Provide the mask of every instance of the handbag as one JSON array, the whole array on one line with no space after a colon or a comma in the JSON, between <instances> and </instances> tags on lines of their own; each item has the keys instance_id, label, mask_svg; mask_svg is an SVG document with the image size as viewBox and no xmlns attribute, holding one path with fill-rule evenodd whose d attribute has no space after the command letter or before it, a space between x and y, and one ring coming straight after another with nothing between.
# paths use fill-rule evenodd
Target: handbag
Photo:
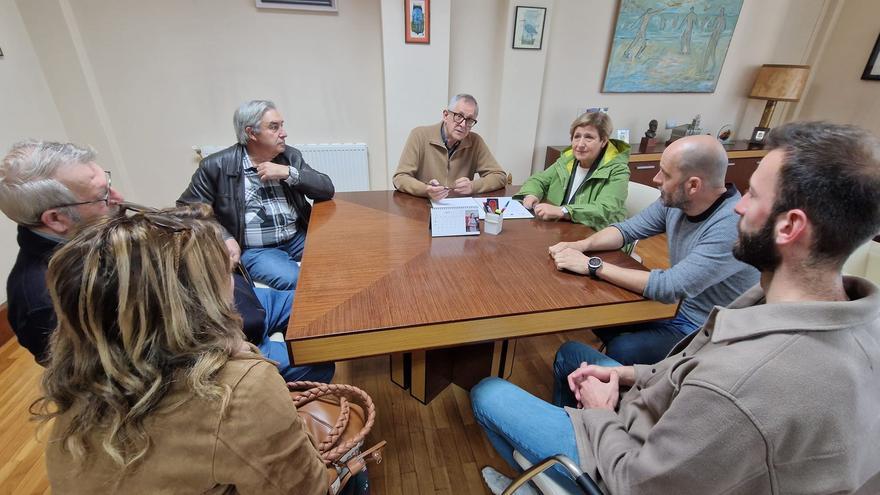
<instances>
[{"instance_id":1,"label":"handbag","mask_svg":"<svg viewBox=\"0 0 880 495\"><path fill-rule=\"evenodd\" d=\"M375 461L378 465L382 460L382 450L386 444L384 440L362 452L365 438L370 431L375 421L375 407L371 398L365 391L350 385L300 381L287 383L294 404L328 471L328 494L338 495L353 478L365 469L367 461Z\"/></svg>"}]
</instances>

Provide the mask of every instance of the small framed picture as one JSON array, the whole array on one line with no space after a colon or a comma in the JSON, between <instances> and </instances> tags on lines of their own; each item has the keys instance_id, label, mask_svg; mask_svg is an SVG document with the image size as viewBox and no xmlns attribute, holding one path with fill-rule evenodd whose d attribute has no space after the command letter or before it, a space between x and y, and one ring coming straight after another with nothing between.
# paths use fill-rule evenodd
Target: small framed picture
<instances>
[{"instance_id":1,"label":"small framed picture","mask_svg":"<svg viewBox=\"0 0 880 495\"><path fill-rule=\"evenodd\" d=\"M752 135L750 141L751 144L759 144L763 145L768 134L770 129L766 127L754 127Z\"/></svg>"},{"instance_id":2,"label":"small framed picture","mask_svg":"<svg viewBox=\"0 0 880 495\"><path fill-rule=\"evenodd\" d=\"M540 50L542 46L543 33L546 9L542 7L531 7L517 6L516 10L513 41L512 48L517 49L527 49Z\"/></svg>"},{"instance_id":3,"label":"small framed picture","mask_svg":"<svg viewBox=\"0 0 880 495\"><path fill-rule=\"evenodd\" d=\"M625 143L629 143L630 135L630 130L628 129L618 129L616 132L616 138L621 141Z\"/></svg>"},{"instance_id":4,"label":"small framed picture","mask_svg":"<svg viewBox=\"0 0 880 495\"><path fill-rule=\"evenodd\" d=\"M430 44L430 0L405 0L405 42L411 44Z\"/></svg>"}]
</instances>

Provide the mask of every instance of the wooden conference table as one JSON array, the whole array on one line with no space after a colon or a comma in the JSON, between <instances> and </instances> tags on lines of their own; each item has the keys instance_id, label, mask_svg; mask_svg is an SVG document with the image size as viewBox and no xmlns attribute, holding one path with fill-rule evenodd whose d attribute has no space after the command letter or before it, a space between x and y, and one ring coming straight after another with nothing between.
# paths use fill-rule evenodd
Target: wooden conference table
<instances>
[{"instance_id":1,"label":"wooden conference table","mask_svg":"<svg viewBox=\"0 0 880 495\"><path fill-rule=\"evenodd\" d=\"M391 354L391 379L425 404L451 382L468 388L485 376L508 376L512 368L515 345L515 338L582 328L597 328L673 317L678 306L652 301L611 284L555 269L547 247L563 240L583 239L591 229L571 222L544 222L533 219L504 220L502 234L432 238L429 229L429 201L394 191L338 193L333 200L314 204L292 315L286 336L292 363L297 365ZM635 260L619 251L600 254L608 262L632 268L642 268ZM504 195L511 196L519 188L509 187Z\"/></svg>"}]
</instances>

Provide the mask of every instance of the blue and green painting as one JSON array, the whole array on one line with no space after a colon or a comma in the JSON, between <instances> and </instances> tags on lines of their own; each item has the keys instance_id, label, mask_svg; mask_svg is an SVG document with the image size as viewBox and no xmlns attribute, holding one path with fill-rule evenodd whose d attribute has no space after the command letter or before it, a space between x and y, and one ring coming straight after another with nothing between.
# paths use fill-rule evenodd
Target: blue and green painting
<instances>
[{"instance_id":1,"label":"blue and green painting","mask_svg":"<svg viewBox=\"0 0 880 495\"><path fill-rule=\"evenodd\" d=\"M714 92L742 6L743 0L621 0L612 47L603 88L603 92Z\"/></svg>"}]
</instances>

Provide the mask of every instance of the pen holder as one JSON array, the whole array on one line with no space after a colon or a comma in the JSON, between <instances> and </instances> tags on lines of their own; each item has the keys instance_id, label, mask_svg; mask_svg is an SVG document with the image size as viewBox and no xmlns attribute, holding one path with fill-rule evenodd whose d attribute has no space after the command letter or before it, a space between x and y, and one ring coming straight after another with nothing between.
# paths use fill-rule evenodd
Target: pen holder
<instances>
[{"instance_id":1,"label":"pen holder","mask_svg":"<svg viewBox=\"0 0 880 495\"><path fill-rule=\"evenodd\" d=\"M503 218L503 214L488 213L488 211L485 216L483 231L488 234L495 235L499 234L502 230Z\"/></svg>"}]
</instances>

